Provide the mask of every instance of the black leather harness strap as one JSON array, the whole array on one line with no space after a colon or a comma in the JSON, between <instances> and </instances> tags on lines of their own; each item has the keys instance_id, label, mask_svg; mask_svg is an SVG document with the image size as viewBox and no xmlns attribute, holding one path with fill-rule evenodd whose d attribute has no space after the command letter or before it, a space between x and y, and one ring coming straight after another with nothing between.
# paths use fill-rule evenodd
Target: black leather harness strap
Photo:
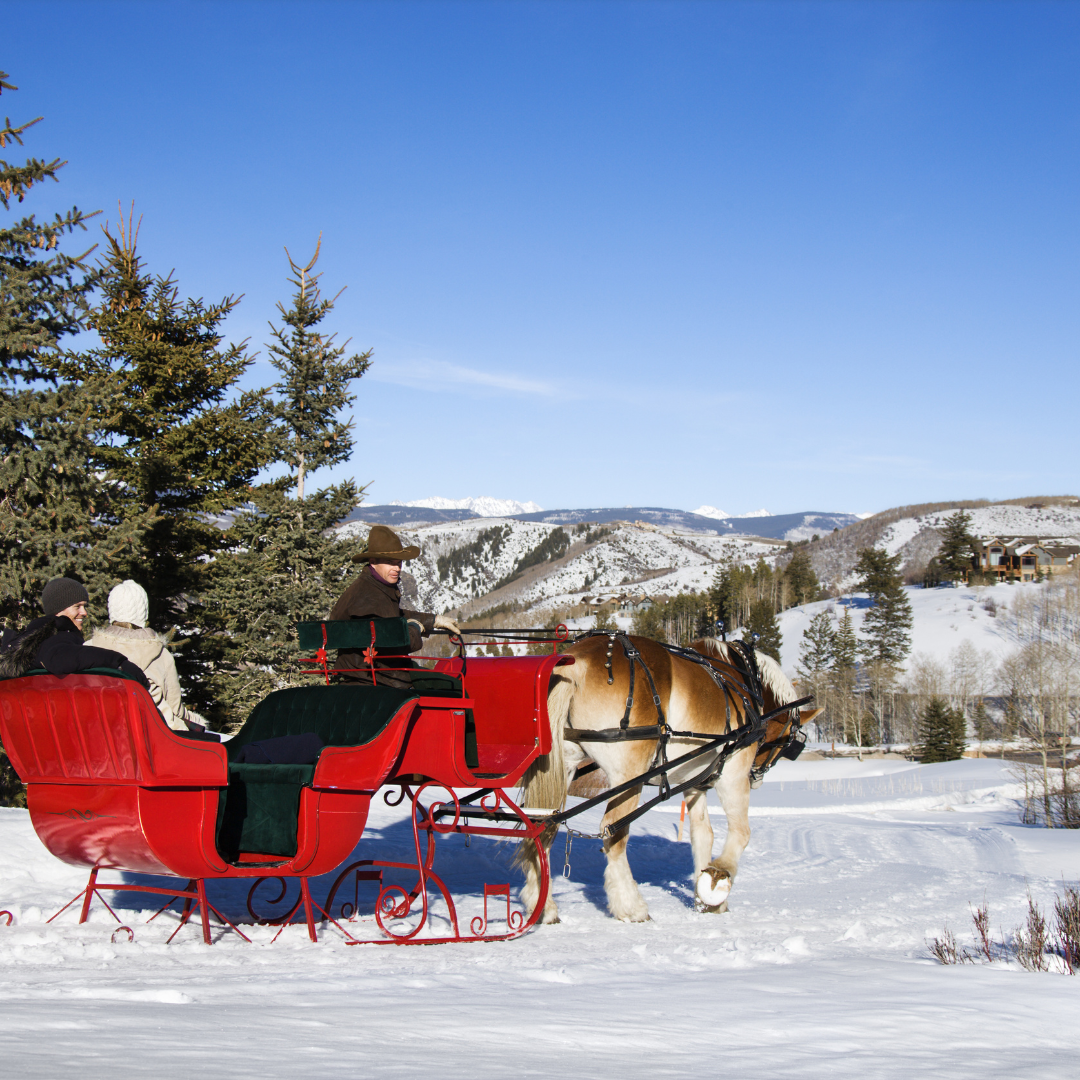
<instances>
[{"instance_id":1,"label":"black leather harness strap","mask_svg":"<svg viewBox=\"0 0 1080 1080\"><path fill-rule=\"evenodd\" d=\"M659 794L604 829L602 835L608 838L659 803L692 788L703 789L715 782L729 757L740 749L763 742L769 721L796 710L814 699L811 695L764 713L763 683L753 649L741 642L726 642L740 662L736 664L689 649L658 643L668 652L705 668L724 695L726 714L725 732L721 735L673 729L668 725L652 673L629 636L620 631L589 631L576 640L602 635L609 638L605 664L610 685L613 681L611 659L615 640L621 644L629 665L629 691L623 716L617 728L587 730L564 727L563 738L578 743L656 740L658 744L652 766L646 772L562 812L546 817L546 823L560 825L579 814L659 776ZM633 727L628 726L634 702L636 664L640 665L648 680L658 718L656 724ZM689 780L673 787L666 780L669 771L720 749L717 759ZM760 770L754 769L752 774L756 779L799 737L790 724L783 738L764 744L763 749L781 748ZM671 761L667 760L667 744L671 738L701 740L704 744ZM731 731L731 702L738 694L747 723ZM737 684L720 669L726 668L740 677Z\"/></svg>"}]
</instances>

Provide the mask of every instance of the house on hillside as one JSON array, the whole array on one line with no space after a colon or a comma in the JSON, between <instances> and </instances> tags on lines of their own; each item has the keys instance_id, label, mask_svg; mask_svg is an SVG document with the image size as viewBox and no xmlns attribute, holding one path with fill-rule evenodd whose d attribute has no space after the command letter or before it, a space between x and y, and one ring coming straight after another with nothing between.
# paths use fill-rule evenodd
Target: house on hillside
<instances>
[{"instance_id":1,"label":"house on hillside","mask_svg":"<svg viewBox=\"0 0 1080 1080\"><path fill-rule=\"evenodd\" d=\"M972 558L972 568L986 575L994 575L998 580L1033 581L1042 576L1066 572L1074 568L1080 551L1080 543L1071 538L1049 540L1031 536L1015 537L996 536L980 539Z\"/></svg>"}]
</instances>

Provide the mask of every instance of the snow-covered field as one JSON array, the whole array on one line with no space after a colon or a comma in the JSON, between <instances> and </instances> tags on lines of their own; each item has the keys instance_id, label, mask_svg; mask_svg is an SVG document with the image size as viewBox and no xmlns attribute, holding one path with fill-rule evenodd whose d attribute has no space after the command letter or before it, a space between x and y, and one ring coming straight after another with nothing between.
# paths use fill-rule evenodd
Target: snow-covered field
<instances>
[{"instance_id":1,"label":"snow-covered field","mask_svg":"<svg viewBox=\"0 0 1080 1080\"><path fill-rule=\"evenodd\" d=\"M678 804L648 814L635 828L629 856L653 916L649 924L617 924L603 912L602 857L597 840L575 840L569 878L554 879L564 921L510 943L417 948L344 946L331 930L314 946L298 926L270 946L271 929L255 927L253 946L227 936L208 949L190 928L170 947L163 943L172 926L143 923L148 912L133 893L118 900L136 939L112 945L110 915L98 906L82 928L71 911L47 927L43 920L81 887L84 871L57 862L40 847L24 811L0 810L0 905L15 912L14 925L0 928L1 997L0 1068L5 1077L340 1077L727 1077L1009 1077L1070 1078L1078 1074L1080 979L1028 972L1003 963L945 968L928 958L925 940L949 924L968 941L969 904L988 900L994 932L1019 924L1029 891L1046 908L1060 882L1080 878L1080 833L1023 827L1018 821L1007 763L979 759L922 767L900 760L782 762L752 799L752 839L726 916L693 913L688 844L677 842ZM516 880L508 847L443 842L439 862L472 913L482 881ZM358 855L407 851L403 811L379 806ZM243 913L243 893L210 884L211 894L234 915ZM564 859L561 835L552 854L558 868Z\"/></svg>"}]
</instances>

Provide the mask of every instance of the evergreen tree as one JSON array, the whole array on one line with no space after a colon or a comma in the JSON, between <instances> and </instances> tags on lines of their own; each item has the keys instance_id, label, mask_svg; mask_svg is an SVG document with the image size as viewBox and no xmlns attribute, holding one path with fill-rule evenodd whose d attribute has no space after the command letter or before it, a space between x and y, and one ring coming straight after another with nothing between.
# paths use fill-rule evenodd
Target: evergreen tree
<instances>
[{"instance_id":1,"label":"evergreen tree","mask_svg":"<svg viewBox=\"0 0 1080 1080\"><path fill-rule=\"evenodd\" d=\"M96 276L86 261L92 250L73 256L59 250L65 236L85 229L89 215L76 208L41 223L33 215L0 227L0 594L0 614L16 625L41 613L38 598L47 579L64 574L82 579L96 604L153 518L153 512L122 516L117 490L103 482L86 464L96 435L95 416L108 394L101 381L61 382L61 340L84 326ZM65 162L29 158L23 166L0 160L0 204L10 212L12 200L22 203L44 180L55 180ZM39 120L14 127L8 120L0 131L0 148L23 143L23 134ZM0 72L0 92L16 89Z\"/></svg>"},{"instance_id":2,"label":"evergreen tree","mask_svg":"<svg viewBox=\"0 0 1080 1080\"><path fill-rule=\"evenodd\" d=\"M820 611L813 618L803 635L797 672L805 679L813 680L831 668L834 656L834 641L835 635L832 629L830 617L826 611Z\"/></svg>"},{"instance_id":3,"label":"evergreen tree","mask_svg":"<svg viewBox=\"0 0 1080 1080\"><path fill-rule=\"evenodd\" d=\"M832 639L832 670L837 673L855 672L858 653L858 640L854 630L850 609L845 605L843 617Z\"/></svg>"},{"instance_id":4,"label":"evergreen tree","mask_svg":"<svg viewBox=\"0 0 1080 1080\"><path fill-rule=\"evenodd\" d=\"M972 720L975 734L980 742L994 738L994 728L983 700L980 698L976 704Z\"/></svg>"},{"instance_id":5,"label":"evergreen tree","mask_svg":"<svg viewBox=\"0 0 1080 1080\"><path fill-rule=\"evenodd\" d=\"M766 653L780 662L782 639L773 604L769 599L764 598L753 602L744 632L744 641L754 646L758 651ZM757 642L753 641L757 634Z\"/></svg>"},{"instance_id":6,"label":"evergreen tree","mask_svg":"<svg viewBox=\"0 0 1080 1080\"><path fill-rule=\"evenodd\" d=\"M803 686L804 691L813 694L816 705L827 709L824 721L818 719L818 727L821 731L830 720L828 697L831 676L830 671L834 657L834 635L829 614L824 610L815 615L804 633L796 672Z\"/></svg>"},{"instance_id":7,"label":"evergreen tree","mask_svg":"<svg viewBox=\"0 0 1080 1080\"><path fill-rule=\"evenodd\" d=\"M846 738L851 735L858 746L862 744L861 731L862 706L857 694L857 681L858 641L854 628L849 607L845 606L843 615L832 641L832 662L830 682L832 709L830 724L834 731L838 728Z\"/></svg>"},{"instance_id":8,"label":"evergreen tree","mask_svg":"<svg viewBox=\"0 0 1080 1080\"><path fill-rule=\"evenodd\" d=\"M76 257L58 250L63 235L86 230L86 222L98 212L87 214L74 207L63 216L57 213L52 221L38 223L35 215L23 218L0 229L0 379L5 386L17 381L28 383L55 376L57 341L81 329L88 307L87 298L95 286L95 276L86 261L94 246ZM13 198L21 205L31 189L47 180L58 181L57 172L68 163L55 159L49 163L30 157L22 166L0 159L0 203L8 212ZM10 144L23 145L23 134L43 119L39 117L15 128L8 118L0 130L0 151ZM7 81L8 73L0 71L0 93L18 89Z\"/></svg>"},{"instance_id":9,"label":"evergreen tree","mask_svg":"<svg viewBox=\"0 0 1080 1080\"><path fill-rule=\"evenodd\" d=\"M783 576L788 589L789 601L792 606L806 604L816 599L820 590L820 584L813 568L808 554L803 550L796 550L783 572Z\"/></svg>"},{"instance_id":10,"label":"evergreen tree","mask_svg":"<svg viewBox=\"0 0 1080 1080\"><path fill-rule=\"evenodd\" d=\"M201 703L215 727L226 729L242 723L254 705L272 690L301 682L296 622L325 618L355 568L351 561L355 546L340 542L331 531L360 501L359 489L350 481L299 500L289 498L279 485L267 485L252 493L253 507L240 513L224 537L229 550L219 553L209 567L198 610L208 632L199 639L197 656L207 693Z\"/></svg>"},{"instance_id":11,"label":"evergreen tree","mask_svg":"<svg viewBox=\"0 0 1080 1080\"><path fill-rule=\"evenodd\" d=\"M890 555L883 549L867 548L860 551L855 570L862 576L856 588L869 594L872 604L864 619L863 629L867 639L861 644L861 651L870 661L895 667L903 662L911 647L912 610L904 588L899 568L901 559L900 554Z\"/></svg>"},{"instance_id":12,"label":"evergreen tree","mask_svg":"<svg viewBox=\"0 0 1080 1080\"><path fill-rule=\"evenodd\" d=\"M961 509L942 522L943 538L936 558L944 578L954 582L965 580L973 567L972 559L978 543L971 533L970 529L972 521L970 514Z\"/></svg>"},{"instance_id":13,"label":"evergreen tree","mask_svg":"<svg viewBox=\"0 0 1080 1080\"><path fill-rule=\"evenodd\" d=\"M298 681L296 622L325 617L355 570L351 560L355 547L340 542L331 530L362 501L363 493L351 480L306 496L305 479L314 469L349 459L353 444L350 424L338 414L355 399L349 386L369 368L371 351L342 360L345 350L315 328L333 308L333 302L320 299L317 275L310 274L320 253L318 247L312 260L302 268L289 258L294 294L290 309L278 304L284 328L270 327L275 341L269 349L283 380L274 387L279 450L290 470L282 479L259 486L251 494L251 509L240 514L225 538L229 550L216 556L202 600L202 617L216 632L205 640L215 721L225 726L241 722L254 704L272 689Z\"/></svg>"},{"instance_id":14,"label":"evergreen tree","mask_svg":"<svg viewBox=\"0 0 1080 1080\"><path fill-rule=\"evenodd\" d=\"M221 323L240 301L232 295L213 305L192 298L182 302L174 279L148 273L137 253L137 227L121 218L117 234L104 229L108 246L101 279L102 298L89 319L102 341L98 349L66 355L63 371L71 379L108 385L109 393L93 417L98 430L92 460L127 498L126 515L135 518L157 508L158 516L139 549L131 572L151 596L151 621L189 622L191 596L198 593L210 560L225 542L215 518L249 499L251 480L281 453L267 390L247 391L235 396L236 384L252 362L244 344L222 346Z\"/></svg>"},{"instance_id":15,"label":"evergreen tree","mask_svg":"<svg viewBox=\"0 0 1080 1080\"><path fill-rule=\"evenodd\" d=\"M349 389L351 383L361 378L370 367L371 350L344 358L348 344L335 346L334 335L326 336L314 329L333 308L336 300L322 299L318 283L321 274L312 274L321 250L321 235L313 257L305 267L298 266L287 253L295 290L292 307L288 310L278 303L284 326L270 328L275 341L268 347L272 364L285 376L274 388L277 393L277 414L287 431L289 464L296 472L297 499L304 500L306 473L348 460L352 446L351 434L352 421L341 421L339 413L356 399Z\"/></svg>"},{"instance_id":16,"label":"evergreen tree","mask_svg":"<svg viewBox=\"0 0 1080 1080\"><path fill-rule=\"evenodd\" d=\"M949 707L944 699L936 696L931 698L923 715L920 733L920 757L923 764L961 759L966 743L964 717L960 711Z\"/></svg>"}]
</instances>

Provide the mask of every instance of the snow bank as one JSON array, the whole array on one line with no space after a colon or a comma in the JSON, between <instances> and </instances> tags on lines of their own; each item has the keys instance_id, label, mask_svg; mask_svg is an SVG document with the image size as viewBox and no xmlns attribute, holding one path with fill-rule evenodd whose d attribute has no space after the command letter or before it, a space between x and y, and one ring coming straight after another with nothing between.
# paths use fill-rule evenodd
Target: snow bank
<instances>
[{"instance_id":1,"label":"snow bank","mask_svg":"<svg viewBox=\"0 0 1080 1080\"><path fill-rule=\"evenodd\" d=\"M1076 1075L1080 979L1028 973L999 964L943 968L928 958L925 940L948 923L967 941L970 903L988 902L995 931L1019 923L1029 890L1045 908L1060 881L1080 878L1080 833L1023 827L1008 797L1008 765L981 760L922 767L882 760L784 763L752 798L754 832L726 916L694 913L689 844L677 841L678 815L651 811L635 828L628 852L653 920L636 926L614 923L604 912L600 842L575 839L569 877L562 877L563 837L553 850L562 922L505 945L346 948L329 931L317 946L296 926L270 947L271 928L254 927L252 946L227 937L206 949L192 929L166 947L172 916L145 925L150 904L134 894L117 896L118 909L136 940L111 944L112 920L100 905L82 928L70 912L51 925L43 921L82 886L85 871L57 862L37 842L25 811L0 810L0 906L15 912L15 925L0 928L3 1013L0 1038L4 1075L35 1080L72 1072L113 1080L206 1073L218 1078L439 1076L450 1080L565 1075L577 1078L715 1076L897 1078L926 1075L975 1080L1032 1075L1053 1080ZM483 881L516 881L509 847L474 839L471 848L441 840L436 868L452 879L466 915L476 912ZM356 857L405 856L408 830L404 812L375 803L371 827ZM211 897L233 915L242 915L244 890L211 882ZM952 799L953 809L916 807L912 798ZM720 851L723 815L713 812Z\"/></svg>"}]
</instances>

